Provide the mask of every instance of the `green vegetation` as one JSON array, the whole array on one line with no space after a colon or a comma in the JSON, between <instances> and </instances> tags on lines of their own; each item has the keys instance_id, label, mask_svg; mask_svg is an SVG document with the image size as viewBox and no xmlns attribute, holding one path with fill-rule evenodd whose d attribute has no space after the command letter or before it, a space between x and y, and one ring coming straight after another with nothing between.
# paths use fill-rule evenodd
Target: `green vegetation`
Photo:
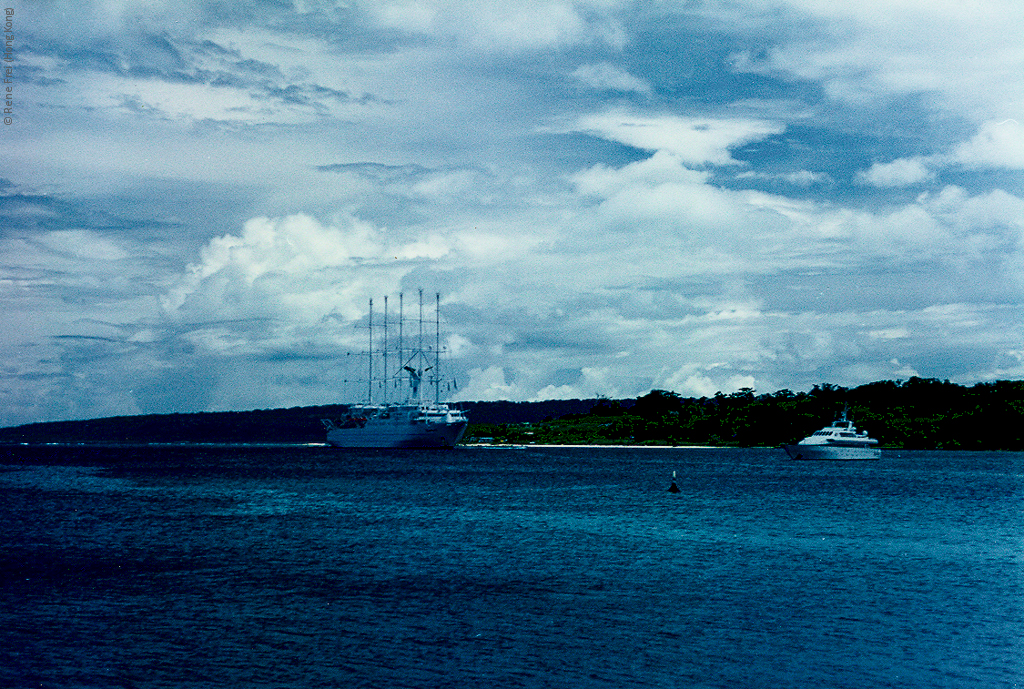
<instances>
[{"instance_id":1,"label":"green vegetation","mask_svg":"<svg viewBox=\"0 0 1024 689\"><path fill-rule=\"evenodd\" d=\"M720 393L710 398L684 398L675 393L656 390L633 401L600 400L588 414L570 414L536 423L471 424L465 441L489 439L495 443L774 446L796 441L827 424L847 405L857 426L879 440L883 447L913 449L1024 450L1024 381L1001 381L964 387L949 382L914 377L906 381L882 381L850 389L826 384L801 394L786 390L757 396L748 388L728 395Z\"/></svg>"},{"instance_id":2,"label":"green vegetation","mask_svg":"<svg viewBox=\"0 0 1024 689\"><path fill-rule=\"evenodd\" d=\"M633 400L557 400L533 403L475 402L461 404L472 421L463 442L583 444L774 446L798 440L830 422L846 404L856 425L889 448L988 450L1024 450L1024 381L1001 381L964 387L949 382L915 377L905 381L880 381L851 389L825 384L806 392L781 391L759 396L749 389L697 399L657 390ZM238 443L305 443L325 441L321 418L338 418L347 408L343 405L254 411L151 415L43 423L0 429L0 443L82 442L87 443L221 442Z\"/></svg>"}]
</instances>

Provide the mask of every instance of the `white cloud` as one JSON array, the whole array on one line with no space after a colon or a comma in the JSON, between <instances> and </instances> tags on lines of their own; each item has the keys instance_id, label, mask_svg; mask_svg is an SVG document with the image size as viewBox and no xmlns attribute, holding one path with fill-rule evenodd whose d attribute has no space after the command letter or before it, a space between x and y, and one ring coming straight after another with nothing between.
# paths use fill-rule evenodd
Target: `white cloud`
<instances>
[{"instance_id":1,"label":"white cloud","mask_svg":"<svg viewBox=\"0 0 1024 689\"><path fill-rule=\"evenodd\" d=\"M442 8L439 2L406 1L377 2L368 4L368 8L373 14L381 26L398 29L413 33L427 33L433 31L437 26L438 17Z\"/></svg>"},{"instance_id":2,"label":"white cloud","mask_svg":"<svg viewBox=\"0 0 1024 689\"><path fill-rule=\"evenodd\" d=\"M718 392L727 393L736 392L744 388L757 389L755 376L738 374L727 364L715 362L709 364L687 363L658 383L659 387L663 387L687 397L714 397Z\"/></svg>"},{"instance_id":3,"label":"white cloud","mask_svg":"<svg viewBox=\"0 0 1024 689\"><path fill-rule=\"evenodd\" d=\"M812 20L805 30L790 34L769 50L768 56L736 55L737 70L788 74L820 83L833 98L859 103L908 94L922 94L948 110L977 121L991 119L995 113L1012 118L1024 100L1024 83L1018 76L1024 72L1024 46L1007 27L1024 26L1024 6L1012 0L978 0L966 3L902 0L895 2L836 3L817 0L770 0L759 4L765 16L777 20L770 10L801 14ZM721 14L739 23L749 18L749 14ZM727 4L712 3L712 15Z\"/></svg>"},{"instance_id":4,"label":"white cloud","mask_svg":"<svg viewBox=\"0 0 1024 689\"><path fill-rule=\"evenodd\" d=\"M741 118L731 119L691 118L672 115L655 116L635 114L623 111L611 110L606 112L581 117L575 125L576 130L649 151L664 151L672 154L688 165L726 165L737 164L729 152L732 148L782 132L785 128L780 124L763 120Z\"/></svg>"},{"instance_id":5,"label":"white cloud","mask_svg":"<svg viewBox=\"0 0 1024 689\"><path fill-rule=\"evenodd\" d=\"M480 0L470 3L446 0L367 2L365 8L381 26L421 35L454 36L464 45L479 50L519 51L597 44L620 46L625 42L625 32L613 14L619 3L605 0L522 0L512 3L501 0Z\"/></svg>"},{"instance_id":6,"label":"white cloud","mask_svg":"<svg viewBox=\"0 0 1024 689\"><path fill-rule=\"evenodd\" d=\"M998 122L994 121L985 122L974 137L954 149L951 159L971 168L1001 168L1013 170L1024 170L1024 125L1012 118Z\"/></svg>"},{"instance_id":7,"label":"white cloud","mask_svg":"<svg viewBox=\"0 0 1024 689\"><path fill-rule=\"evenodd\" d=\"M888 163L874 163L870 170L858 172L858 180L864 183L880 187L898 187L922 183L931 178L932 173L921 158L901 158Z\"/></svg>"},{"instance_id":8,"label":"white cloud","mask_svg":"<svg viewBox=\"0 0 1024 689\"><path fill-rule=\"evenodd\" d=\"M619 397L624 394L610 377L617 374L609 367L595 367L585 366L580 369L580 380L574 384L564 385L549 385L542 388L533 395L533 400L564 399L586 399L601 396L613 398Z\"/></svg>"},{"instance_id":9,"label":"white cloud","mask_svg":"<svg viewBox=\"0 0 1024 689\"><path fill-rule=\"evenodd\" d=\"M686 168L682 159L673 152L659 151L651 157L616 169L603 165L597 165L574 175L572 179L582 194L607 197L638 186L654 186L666 184L693 186L706 186L709 177L707 173Z\"/></svg>"},{"instance_id":10,"label":"white cloud","mask_svg":"<svg viewBox=\"0 0 1024 689\"><path fill-rule=\"evenodd\" d=\"M896 327L894 328L872 330L867 333L870 338L885 340L900 339L904 339L910 336L910 331L905 327Z\"/></svg>"},{"instance_id":11,"label":"white cloud","mask_svg":"<svg viewBox=\"0 0 1024 689\"><path fill-rule=\"evenodd\" d=\"M647 81L637 78L621 68L608 63L599 63L579 66L571 75L593 89L626 92L635 92L650 98L653 94L651 86Z\"/></svg>"},{"instance_id":12,"label":"white cloud","mask_svg":"<svg viewBox=\"0 0 1024 689\"><path fill-rule=\"evenodd\" d=\"M500 400L522 400L525 392L516 385L507 383L505 373L502 367L495 365L485 369L477 368L469 370L470 379L468 383L461 386L459 398L466 400L493 401Z\"/></svg>"},{"instance_id":13,"label":"white cloud","mask_svg":"<svg viewBox=\"0 0 1024 689\"><path fill-rule=\"evenodd\" d=\"M401 277L412 269L410 261L439 259L450 250L440 238L418 238L411 241L394 241L379 228L349 215L339 215L331 225L325 225L311 217L299 214L280 218L254 218L246 223L240 235L227 234L213 239L201 250L199 263L189 265L188 270L161 300L168 315L213 320L235 318L289 318L304 323L315 322L328 313L337 312L349 319L363 313L365 301L372 296L396 291Z\"/></svg>"},{"instance_id":14,"label":"white cloud","mask_svg":"<svg viewBox=\"0 0 1024 689\"><path fill-rule=\"evenodd\" d=\"M42 244L55 253L63 254L86 261L118 261L126 259L129 255L125 248L110 238L90 230L58 230L44 234L37 240Z\"/></svg>"},{"instance_id":15,"label":"white cloud","mask_svg":"<svg viewBox=\"0 0 1024 689\"><path fill-rule=\"evenodd\" d=\"M13 402L28 418L86 413L89 395L122 409L238 408L348 400L333 355L365 347L352 323L365 317L366 299L420 286L441 291L450 310L454 364L471 373L463 399L640 394L655 386L698 395L747 387L804 389L820 381L851 384L912 373L971 379L1020 370L1020 296L1024 283L1024 201L997 171L1022 170L1023 44L1006 28L1022 24L1020 3L758 1L638 4L609 0L336 2L302 1L248 14L197 4L86 2L79 23L62 25L58 5L44 3L26 29L24 101L1 189L9 213L0 274L0 303L12 327L1 336ZM19 190L32 183L49 195L26 212ZM731 74L719 57L736 50ZM881 161L858 174L855 161ZM976 121L973 137L959 130Z\"/></svg>"},{"instance_id":16,"label":"white cloud","mask_svg":"<svg viewBox=\"0 0 1024 689\"><path fill-rule=\"evenodd\" d=\"M140 30L152 30L161 31L171 27L178 31L196 26L202 17L204 8L202 2L195 0L172 1L168 0L85 0L75 4L76 24L73 29L70 25L68 8L60 3L40 3L33 8L33 30L53 38L62 39L73 34L83 42L95 39L111 41L116 45L130 45Z\"/></svg>"},{"instance_id":17,"label":"white cloud","mask_svg":"<svg viewBox=\"0 0 1024 689\"><path fill-rule=\"evenodd\" d=\"M737 179L777 180L798 186L808 188L814 185L826 184L832 181L831 177L825 173L802 170L786 173L776 173L758 172L745 170L736 175Z\"/></svg>"},{"instance_id":18,"label":"white cloud","mask_svg":"<svg viewBox=\"0 0 1024 689\"><path fill-rule=\"evenodd\" d=\"M652 276L737 274L746 271L772 270L792 259L794 247L789 239L796 228L813 223L816 210L806 203L790 203L785 199L764 194L724 189L711 183L708 174L688 169L675 154L660 151L649 158L614 169L599 165L572 177L581 193L599 201L588 214L578 220L582 227L601 229L599 234L588 239L588 246L601 254L618 275L634 274Z\"/></svg>"}]
</instances>

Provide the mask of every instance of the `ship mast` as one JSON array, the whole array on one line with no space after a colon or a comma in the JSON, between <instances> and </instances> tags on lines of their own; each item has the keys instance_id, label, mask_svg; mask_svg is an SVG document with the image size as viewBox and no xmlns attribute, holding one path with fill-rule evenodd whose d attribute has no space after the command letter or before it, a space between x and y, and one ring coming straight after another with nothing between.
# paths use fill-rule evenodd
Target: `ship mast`
<instances>
[{"instance_id":1,"label":"ship mast","mask_svg":"<svg viewBox=\"0 0 1024 689\"><path fill-rule=\"evenodd\" d=\"M400 394L398 403L423 403L429 401L429 394L420 386L425 384L434 386L433 402L440 405L441 389L440 357L441 353L440 322L440 292L435 293L434 335L433 350L429 341L424 290L419 288L417 341L406 349L405 341L404 293L399 292L399 306L397 344L397 352L388 351L395 343L395 337L392 331L390 296L384 295L383 316L378 309L375 313L373 297L369 299L369 308L366 327L368 331L367 370L365 406L374 406L374 383L381 387L376 404L383 405L391 404L389 386L393 384L399 390L407 381L412 393L403 399ZM375 346L375 336L380 334L381 318L383 327L382 340L379 347ZM375 365L374 358L381 356L381 363ZM398 363L394 364L394 357L397 353Z\"/></svg>"},{"instance_id":2,"label":"ship mast","mask_svg":"<svg viewBox=\"0 0 1024 689\"><path fill-rule=\"evenodd\" d=\"M404 294L400 292L399 295L400 304L399 327L399 352L398 350L399 360L398 367L403 367L405 362L404 355ZM402 370L398 370L399 380L400 382L402 379ZM399 400L401 403L402 399L400 396Z\"/></svg>"},{"instance_id":3,"label":"ship mast","mask_svg":"<svg viewBox=\"0 0 1024 689\"><path fill-rule=\"evenodd\" d=\"M439 403L440 399L440 379L439 356L440 350L439 329L440 325L439 310L440 295L438 291L435 295L435 356L434 371L435 403Z\"/></svg>"},{"instance_id":4,"label":"ship mast","mask_svg":"<svg viewBox=\"0 0 1024 689\"><path fill-rule=\"evenodd\" d=\"M424 346L424 312L423 289L418 292L419 300L418 325L418 334L417 345L412 351L408 363L402 368L410 374L413 391L413 396L418 403L423 401L421 386L423 375L429 371L435 371L429 381L435 384L435 402L439 401L439 381L437 377L437 367L439 363L435 347L435 360L432 366L427 351ZM436 316L438 330L434 336L439 348L439 310ZM439 293L436 300L439 306ZM401 360L405 361L404 354Z\"/></svg>"},{"instance_id":5,"label":"ship mast","mask_svg":"<svg viewBox=\"0 0 1024 689\"><path fill-rule=\"evenodd\" d=\"M423 289L419 288L419 326L418 349L418 356L422 361L423 355Z\"/></svg>"},{"instance_id":6,"label":"ship mast","mask_svg":"<svg viewBox=\"0 0 1024 689\"><path fill-rule=\"evenodd\" d=\"M388 296L384 295L384 327L383 356L383 369L381 381L382 387L382 403L386 405L388 401L388 384L389 380L388 357Z\"/></svg>"},{"instance_id":7,"label":"ship mast","mask_svg":"<svg viewBox=\"0 0 1024 689\"><path fill-rule=\"evenodd\" d=\"M368 365L368 385L367 404L372 406L373 368L373 299L370 297L369 304L369 326L368 324L369 336Z\"/></svg>"}]
</instances>

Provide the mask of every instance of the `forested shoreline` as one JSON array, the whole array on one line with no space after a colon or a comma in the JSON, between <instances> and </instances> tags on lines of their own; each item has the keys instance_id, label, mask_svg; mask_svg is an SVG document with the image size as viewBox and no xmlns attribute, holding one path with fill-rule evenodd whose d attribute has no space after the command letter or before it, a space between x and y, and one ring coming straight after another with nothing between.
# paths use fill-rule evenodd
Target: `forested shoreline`
<instances>
[{"instance_id":1,"label":"forested shoreline","mask_svg":"<svg viewBox=\"0 0 1024 689\"><path fill-rule=\"evenodd\" d=\"M965 387L942 380L915 378L904 381L880 381L852 388L823 384L807 392L780 391L759 395L750 390L691 399L660 389L634 399L553 400L540 402L466 402L458 405L467 410L471 423L463 442L530 444L704 445L717 446L776 446L797 440L822 427L846 407L856 424L887 448L966 450L1024 450L1024 381L994 381ZM323 443L322 418L336 418L345 412L345 404L282 409L129 416L90 420L38 423L0 429L0 443L203 443Z\"/></svg>"},{"instance_id":2,"label":"forested shoreline","mask_svg":"<svg viewBox=\"0 0 1024 689\"><path fill-rule=\"evenodd\" d=\"M824 384L806 392L781 391L759 395L749 389L713 397L687 398L659 389L627 403L602 399L586 414L573 414L529 424L472 424L466 439L501 443L698 445L721 446L774 446L797 441L833 420L844 408L860 429L868 431L883 447L905 449L983 450L1024 450L1024 381L999 381L966 387L943 381L915 377L905 381L880 381L853 388Z\"/></svg>"}]
</instances>

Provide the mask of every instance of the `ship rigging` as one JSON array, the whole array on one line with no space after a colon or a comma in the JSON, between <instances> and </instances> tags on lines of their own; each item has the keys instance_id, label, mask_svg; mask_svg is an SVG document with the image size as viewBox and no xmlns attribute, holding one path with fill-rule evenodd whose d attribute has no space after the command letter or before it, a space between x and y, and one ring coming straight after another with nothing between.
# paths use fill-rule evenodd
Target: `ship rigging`
<instances>
[{"instance_id":1,"label":"ship rigging","mask_svg":"<svg viewBox=\"0 0 1024 689\"><path fill-rule=\"evenodd\" d=\"M366 399L365 403L350 406L347 417L337 421L324 418L328 444L339 447L390 447L394 448L451 447L458 443L465 431L468 421L464 412L440 401L442 390L440 331L440 294L435 294L434 347L425 346L423 289L419 293L418 332L414 346L407 346L405 332L404 295L399 294L398 340L396 344L389 339L390 314L388 296L384 297L383 341L379 350L375 351L375 328L373 300L369 302L368 330L369 338ZM405 399L392 401L390 391L392 386L405 392ZM433 400L423 398L423 384L425 376L427 385L433 387ZM379 357L382 365L381 373L375 373L374 361ZM375 384L380 388L379 400L375 400ZM397 355L398 364L394 365L391 360ZM451 385L458 389L453 379Z\"/></svg>"}]
</instances>

